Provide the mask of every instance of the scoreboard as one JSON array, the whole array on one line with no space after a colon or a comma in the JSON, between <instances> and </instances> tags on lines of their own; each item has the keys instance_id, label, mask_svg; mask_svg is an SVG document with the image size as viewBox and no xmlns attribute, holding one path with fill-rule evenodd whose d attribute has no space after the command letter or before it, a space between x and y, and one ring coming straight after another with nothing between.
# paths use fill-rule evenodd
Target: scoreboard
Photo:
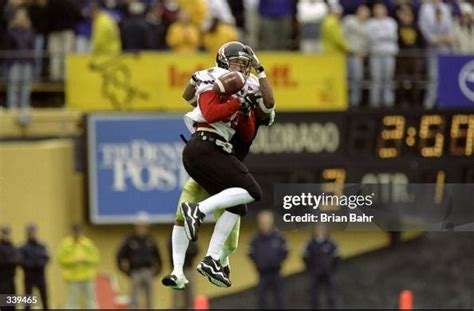
<instances>
[{"instance_id":1,"label":"scoreboard","mask_svg":"<svg viewBox=\"0 0 474 311\"><path fill-rule=\"evenodd\" d=\"M256 138L246 161L251 171L257 175L285 175L288 182L324 182L331 180L343 183L383 183L392 182L427 183L474 183L474 112L453 111L449 112L403 111L353 111L336 113L281 113L277 115L277 120L272 127L260 127Z\"/></svg>"},{"instance_id":2,"label":"scoreboard","mask_svg":"<svg viewBox=\"0 0 474 311\"><path fill-rule=\"evenodd\" d=\"M439 216L436 220L442 219L456 225L474 222L471 194L474 190L474 112L464 111L399 111L388 110L329 113L278 113L276 123L270 127L261 126L245 163L260 184L264 194L263 200L256 203L256 209L275 206L272 197L276 184L319 184L323 192L344 195L351 189L368 189L376 194L377 208L394 210L407 214L415 212L427 219L435 215ZM291 185L285 187L290 191Z\"/></svg>"}]
</instances>

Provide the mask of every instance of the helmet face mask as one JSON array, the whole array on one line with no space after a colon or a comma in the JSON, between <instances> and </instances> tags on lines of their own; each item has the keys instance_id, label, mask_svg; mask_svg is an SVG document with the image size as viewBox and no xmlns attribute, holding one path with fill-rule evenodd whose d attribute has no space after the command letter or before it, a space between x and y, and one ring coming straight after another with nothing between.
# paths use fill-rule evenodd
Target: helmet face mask
<instances>
[{"instance_id":1,"label":"helmet face mask","mask_svg":"<svg viewBox=\"0 0 474 311\"><path fill-rule=\"evenodd\" d=\"M251 63L249 60L242 58L231 58L229 61L229 69L227 70L240 72L243 74L247 77L248 77L250 73Z\"/></svg>"},{"instance_id":2,"label":"helmet face mask","mask_svg":"<svg viewBox=\"0 0 474 311\"><path fill-rule=\"evenodd\" d=\"M216 56L216 65L221 68L228 70L234 71L238 71L244 74L246 78L249 76L251 68L251 57L248 51L246 46L241 43L237 41L232 41L223 45L219 50Z\"/></svg>"}]
</instances>

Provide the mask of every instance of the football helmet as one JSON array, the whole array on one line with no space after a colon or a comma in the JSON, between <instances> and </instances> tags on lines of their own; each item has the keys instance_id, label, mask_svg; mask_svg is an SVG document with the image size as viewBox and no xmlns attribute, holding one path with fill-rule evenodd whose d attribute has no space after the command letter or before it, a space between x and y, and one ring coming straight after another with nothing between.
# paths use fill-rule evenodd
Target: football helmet
<instances>
[{"instance_id":1,"label":"football helmet","mask_svg":"<svg viewBox=\"0 0 474 311\"><path fill-rule=\"evenodd\" d=\"M249 50L248 50L247 46L237 41L232 41L226 43L220 47L216 56L216 65L221 68L228 70L230 70L230 61L234 59L239 59L237 60L243 61L243 65L245 68L243 74L248 77L251 69L252 57Z\"/></svg>"}]
</instances>

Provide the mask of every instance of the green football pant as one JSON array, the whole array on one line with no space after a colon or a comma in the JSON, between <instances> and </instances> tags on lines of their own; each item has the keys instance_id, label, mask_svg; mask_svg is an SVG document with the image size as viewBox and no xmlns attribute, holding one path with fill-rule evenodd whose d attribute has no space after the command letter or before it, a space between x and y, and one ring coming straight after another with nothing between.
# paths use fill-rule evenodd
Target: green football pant
<instances>
[{"instance_id":1,"label":"green football pant","mask_svg":"<svg viewBox=\"0 0 474 311\"><path fill-rule=\"evenodd\" d=\"M177 208L176 217L176 221L183 222L183 218L180 207L183 202L188 202L195 203L200 202L206 199L210 196L196 181L191 178L189 178L185 184L183 190L179 199ZM225 244L221 256L221 261L224 262L225 258L229 257L237 248L238 244L240 225L240 218L232 230L232 231ZM224 213L225 209L217 209L213 214L216 222L223 213Z\"/></svg>"}]
</instances>

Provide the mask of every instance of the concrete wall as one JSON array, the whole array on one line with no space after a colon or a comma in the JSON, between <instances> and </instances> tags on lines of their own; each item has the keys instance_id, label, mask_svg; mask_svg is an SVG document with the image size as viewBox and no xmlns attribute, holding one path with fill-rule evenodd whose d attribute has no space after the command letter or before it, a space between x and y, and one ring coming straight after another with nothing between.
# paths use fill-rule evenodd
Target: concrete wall
<instances>
[{"instance_id":1,"label":"concrete wall","mask_svg":"<svg viewBox=\"0 0 474 311\"><path fill-rule=\"evenodd\" d=\"M84 176L74 171L74 150L72 142L67 140L49 140L36 142L0 143L0 224L8 223L13 227L13 241L18 244L24 240L24 227L27 223L34 222L39 226L39 235L48 246L53 256L62 238L68 234L70 223L78 221L85 223L85 199L83 181ZM232 258L231 265L233 267L232 278L234 285L229 289L220 289L209 284L207 280L196 274L196 294L203 294L209 297L213 297L238 291L255 285L257 276L247 256L247 246L254 230L253 226L244 220L239 249ZM102 259L98 271L111 273L117 276L122 293L128 293L128 280L117 271L115 264L115 254L123 237L131 230L130 226L107 225L99 226L85 225L85 233L95 241L101 252ZM386 234L363 233L335 233L334 236L340 245L343 257L347 257L387 245L388 241ZM166 308L171 306L171 297L172 291L160 285L161 276L170 272L167 245L172 225L157 225L152 228L153 235L157 238L165 264L163 272L156 280L155 297L155 307ZM49 284L51 306L57 308L65 306L65 286L59 267L54 257L46 272ZM301 249L308 236L307 232L295 231L286 233L290 250L290 255L284 267L284 274L296 273L302 269L300 254ZM198 258L204 256L212 229L212 225L206 225L201 231L199 240L201 253ZM18 269L17 287L19 293L23 292L21 271Z\"/></svg>"}]
</instances>

